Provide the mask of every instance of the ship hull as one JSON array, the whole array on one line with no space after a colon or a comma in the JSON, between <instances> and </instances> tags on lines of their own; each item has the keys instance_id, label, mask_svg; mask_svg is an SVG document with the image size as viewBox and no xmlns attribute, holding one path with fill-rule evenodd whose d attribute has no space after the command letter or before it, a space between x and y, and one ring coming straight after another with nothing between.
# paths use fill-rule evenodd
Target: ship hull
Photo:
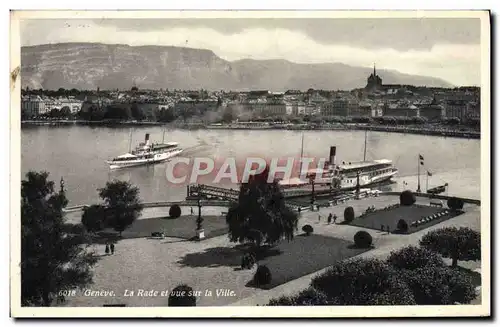
<instances>
[{"instance_id":1,"label":"ship hull","mask_svg":"<svg viewBox=\"0 0 500 327\"><path fill-rule=\"evenodd\" d=\"M107 163L112 170L131 167L146 165L160 163L170 159L177 156L183 152L182 150L179 150L166 153L160 153L154 154L153 158L141 158L129 160L119 161L107 161Z\"/></svg>"}]
</instances>

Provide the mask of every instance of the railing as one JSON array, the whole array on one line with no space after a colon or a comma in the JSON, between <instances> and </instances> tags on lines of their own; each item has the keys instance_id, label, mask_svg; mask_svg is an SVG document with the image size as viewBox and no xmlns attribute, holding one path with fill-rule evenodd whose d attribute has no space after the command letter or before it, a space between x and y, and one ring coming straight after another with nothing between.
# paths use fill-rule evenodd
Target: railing
<instances>
[{"instance_id":1,"label":"railing","mask_svg":"<svg viewBox=\"0 0 500 327\"><path fill-rule=\"evenodd\" d=\"M447 200L451 198L457 198L463 200L465 204L466 203L474 204L480 206L481 202L481 201L477 199L463 198L454 196L438 195L426 193L418 193L414 192L413 194L416 196L430 198L434 199ZM382 192L381 195L399 195L402 193L400 192L391 191L389 192Z\"/></svg>"}]
</instances>

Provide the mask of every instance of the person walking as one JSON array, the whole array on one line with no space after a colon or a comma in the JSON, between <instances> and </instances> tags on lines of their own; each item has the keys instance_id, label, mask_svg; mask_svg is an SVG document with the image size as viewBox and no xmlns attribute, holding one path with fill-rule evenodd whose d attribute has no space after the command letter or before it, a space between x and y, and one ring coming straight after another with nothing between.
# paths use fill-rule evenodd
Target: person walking
<instances>
[{"instance_id":1,"label":"person walking","mask_svg":"<svg viewBox=\"0 0 500 327\"><path fill-rule=\"evenodd\" d=\"M336 224L337 216L335 213L333 216L333 223Z\"/></svg>"},{"instance_id":2,"label":"person walking","mask_svg":"<svg viewBox=\"0 0 500 327\"><path fill-rule=\"evenodd\" d=\"M321 220L321 215L318 215L318 222L322 221Z\"/></svg>"},{"instance_id":3,"label":"person walking","mask_svg":"<svg viewBox=\"0 0 500 327\"><path fill-rule=\"evenodd\" d=\"M114 254L115 250L115 247L113 243L111 243L110 246L111 254Z\"/></svg>"},{"instance_id":4,"label":"person walking","mask_svg":"<svg viewBox=\"0 0 500 327\"><path fill-rule=\"evenodd\" d=\"M194 211L192 207L190 207L191 216L192 215L194 214Z\"/></svg>"},{"instance_id":5,"label":"person walking","mask_svg":"<svg viewBox=\"0 0 500 327\"><path fill-rule=\"evenodd\" d=\"M110 248L108 243L106 243L105 251L106 255L109 255L110 251Z\"/></svg>"},{"instance_id":6,"label":"person walking","mask_svg":"<svg viewBox=\"0 0 500 327\"><path fill-rule=\"evenodd\" d=\"M330 213L327 219L328 224L331 224L332 220L332 214Z\"/></svg>"}]
</instances>

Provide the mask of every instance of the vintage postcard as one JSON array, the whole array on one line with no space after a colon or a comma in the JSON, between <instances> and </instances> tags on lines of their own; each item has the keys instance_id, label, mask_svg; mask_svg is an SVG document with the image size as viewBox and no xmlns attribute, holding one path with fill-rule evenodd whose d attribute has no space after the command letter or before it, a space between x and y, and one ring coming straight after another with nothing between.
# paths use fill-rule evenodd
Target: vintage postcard
<instances>
[{"instance_id":1,"label":"vintage postcard","mask_svg":"<svg viewBox=\"0 0 500 327\"><path fill-rule=\"evenodd\" d=\"M11 11L11 25L11 314L15 317L429 317L458 316L487 317L491 315L490 242L490 13L486 11L89 11Z\"/></svg>"}]
</instances>

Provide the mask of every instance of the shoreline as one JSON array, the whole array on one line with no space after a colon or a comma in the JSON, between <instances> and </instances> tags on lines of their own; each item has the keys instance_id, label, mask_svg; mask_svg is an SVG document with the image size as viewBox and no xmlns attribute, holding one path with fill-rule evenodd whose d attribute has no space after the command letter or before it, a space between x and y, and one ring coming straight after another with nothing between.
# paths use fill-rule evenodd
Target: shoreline
<instances>
[{"instance_id":1,"label":"shoreline","mask_svg":"<svg viewBox=\"0 0 500 327\"><path fill-rule=\"evenodd\" d=\"M81 126L97 126L110 127L133 126L166 126L172 128L192 130L197 129L222 130L285 130L308 131L323 131L327 130L336 131L365 131L363 130L391 133L413 134L417 135L438 136L473 139L480 139L482 132L470 130L446 129L447 128L417 125L403 126L391 126L372 124L371 125L363 124L313 125L291 125L285 126L281 125L267 126L253 126L215 125L209 125L202 123L169 123L145 121L93 121L71 120L54 120L50 121L42 120L26 120L21 122L21 127L32 126L46 126L55 127L76 125Z\"/></svg>"}]
</instances>

